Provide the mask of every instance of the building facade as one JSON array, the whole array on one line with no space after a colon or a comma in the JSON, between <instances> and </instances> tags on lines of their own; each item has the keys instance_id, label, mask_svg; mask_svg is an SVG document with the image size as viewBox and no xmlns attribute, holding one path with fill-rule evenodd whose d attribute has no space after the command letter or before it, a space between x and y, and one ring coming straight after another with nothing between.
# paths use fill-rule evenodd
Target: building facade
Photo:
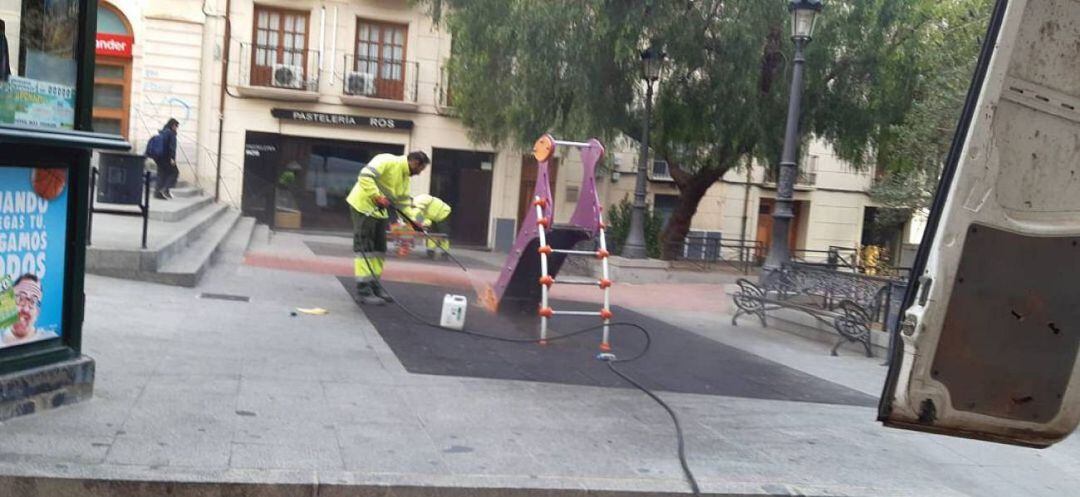
<instances>
[{"instance_id":1,"label":"building facade","mask_svg":"<svg viewBox=\"0 0 1080 497\"><path fill-rule=\"evenodd\" d=\"M836 156L826 142L810 141L801 161L801 170L795 188L795 217L791 224L789 243L796 257L810 261L824 261L832 247L848 258L865 245L878 245L899 256L905 246L918 243L921 231L917 222L898 227L882 236L871 228L874 217L881 208L868 194L875 181L874 171L856 169ZM705 247L712 244L700 240L709 238L723 240L719 255L728 258L738 257L741 247L757 259L763 258L772 238L772 211L776 195L776 180L767 167L756 165L729 170L701 199L691 227L691 238L683 248L683 255L688 258L716 256ZM619 143L616 148L612 167L620 173L609 181L601 182L600 193L604 205L612 205L625 198L632 199L638 155L633 143ZM680 195L663 161L653 160L650 165L647 202L666 220L674 210ZM758 249L749 248L755 242L761 242ZM896 257L894 264L902 262Z\"/></svg>"},{"instance_id":2,"label":"building facade","mask_svg":"<svg viewBox=\"0 0 1080 497\"><path fill-rule=\"evenodd\" d=\"M178 157L182 178L277 229L341 231L350 229L345 198L361 167L376 153L421 150L431 155L434 164L412 182L413 194L432 193L454 205L453 238L459 245L502 248L511 243L535 185L535 164L523 150L474 144L453 112L452 89L446 86L444 64L450 56L451 36L408 0L230 0L205 0L101 0L95 118L102 130L123 133L139 149L172 116L181 121ZM852 170L817 142L810 148L796 195L798 217L792 237L793 248L814 251L836 246L853 248L863 242L864 220L874 206L866 193L873 180L872 174ZM702 200L692 226L696 235L769 242L771 203L776 191L763 167L730 171ZM606 207L633 196L637 144L620 140L608 145L609 159L597 192ZM552 168L552 187L557 204L557 222L568 218L581 191L582 171L576 150L561 150ZM650 167L649 203L669 216L679 196L661 161Z\"/></svg>"}]
</instances>

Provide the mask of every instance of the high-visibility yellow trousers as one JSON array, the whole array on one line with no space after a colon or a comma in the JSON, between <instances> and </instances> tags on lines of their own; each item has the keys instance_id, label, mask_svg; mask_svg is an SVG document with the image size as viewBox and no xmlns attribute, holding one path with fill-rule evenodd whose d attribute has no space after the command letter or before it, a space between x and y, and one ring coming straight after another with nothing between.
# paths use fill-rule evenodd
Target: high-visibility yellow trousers
<instances>
[{"instance_id":1,"label":"high-visibility yellow trousers","mask_svg":"<svg viewBox=\"0 0 1080 497\"><path fill-rule=\"evenodd\" d=\"M440 236L430 236L425 240L425 245L428 252L435 252L441 246L443 250L450 250L450 229L449 218L440 222L432 223L428 232L432 235L442 235Z\"/></svg>"},{"instance_id":2,"label":"high-visibility yellow trousers","mask_svg":"<svg viewBox=\"0 0 1080 497\"><path fill-rule=\"evenodd\" d=\"M369 254L356 254L354 260L354 273L356 282L361 283L368 283L379 280L382 274L385 262L385 256L376 256Z\"/></svg>"},{"instance_id":3,"label":"high-visibility yellow trousers","mask_svg":"<svg viewBox=\"0 0 1080 497\"><path fill-rule=\"evenodd\" d=\"M387 220L369 217L352 210L353 231L354 273L357 283L371 283L381 277L385 261L387 245L386 236Z\"/></svg>"}]
</instances>

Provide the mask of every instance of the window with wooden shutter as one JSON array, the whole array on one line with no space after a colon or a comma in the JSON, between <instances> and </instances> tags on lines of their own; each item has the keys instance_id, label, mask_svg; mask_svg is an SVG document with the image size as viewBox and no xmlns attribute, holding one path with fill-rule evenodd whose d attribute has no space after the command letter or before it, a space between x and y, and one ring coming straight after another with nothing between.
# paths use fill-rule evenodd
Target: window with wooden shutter
<instances>
[{"instance_id":1,"label":"window with wooden shutter","mask_svg":"<svg viewBox=\"0 0 1080 497\"><path fill-rule=\"evenodd\" d=\"M403 100L407 65L405 60L408 26L404 25L358 19L357 26L356 45L354 71L373 75L375 90L373 97L397 100Z\"/></svg>"},{"instance_id":2,"label":"window with wooden shutter","mask_svg":"<svg viewBox=\"0 0 1080 497\"><path fill-rule=\"evenodd\" d=\"M309 13L304 11L289 10L261 5L256 5L254 27L250 84L254 86L274 86L273 72L275 66L280 65L295 67L305 85L309 78L308 71L308 35Z\"/></svg>"}]
</instances>

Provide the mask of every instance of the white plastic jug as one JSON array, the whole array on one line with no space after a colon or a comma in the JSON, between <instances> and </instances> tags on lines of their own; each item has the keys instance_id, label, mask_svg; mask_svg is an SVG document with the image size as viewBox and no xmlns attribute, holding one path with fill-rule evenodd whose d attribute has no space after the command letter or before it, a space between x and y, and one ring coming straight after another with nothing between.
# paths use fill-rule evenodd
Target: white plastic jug
<instances>
[{"instance_id":1,"label":"white plastic jug","mask_svg":"<svg viewBox=\"0 0 1080 497\"><path fill-rule=\"evenodd\" d=\"M459 330L463 329L465 321L468 302L466 296L446 294L444 298L443 303L440 324L443 327Z\"/></svg>"}]
</instances>

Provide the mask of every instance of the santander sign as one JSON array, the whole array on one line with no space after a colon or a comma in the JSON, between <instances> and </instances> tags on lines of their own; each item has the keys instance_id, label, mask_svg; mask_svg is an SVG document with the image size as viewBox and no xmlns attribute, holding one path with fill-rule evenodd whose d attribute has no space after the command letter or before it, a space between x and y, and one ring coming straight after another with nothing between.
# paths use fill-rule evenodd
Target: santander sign
<instances>
[{"instance_id":1,"label":"santander sign","mask_svg":"<svg viewBox=\"0 0 1080 497\"><path fill-rule=\"evenodd\" d=\"M126 58L132 58L132 51L133 37L124 35L101 33L96 34L96 48L95 53L99 56L108 56Z\"/></svg>"}]
</instances>

